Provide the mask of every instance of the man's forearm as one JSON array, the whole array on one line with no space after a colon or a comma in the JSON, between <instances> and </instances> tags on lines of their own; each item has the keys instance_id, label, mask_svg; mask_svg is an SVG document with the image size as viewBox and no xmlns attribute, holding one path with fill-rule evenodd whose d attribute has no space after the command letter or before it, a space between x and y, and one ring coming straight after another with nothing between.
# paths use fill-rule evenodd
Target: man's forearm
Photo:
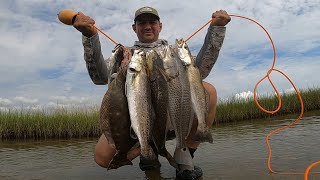
<instances>
[{"instance_id":1,"label":"man's forearm","mask_svg":"<svg viewBox=\"0 0 320 180\"><path fill-rule=\"evenodd\" d=\"M86 63L87 69L93 83L99 85L103 85L107 84L108 80L108 70L107 65L103 57L101 50L101 48L98 34L95 34L95 35L89 38L84 36L82 36L82 41L84 48L84 58Z\"/></svg>"},{"instance_id":2,"label":"man's forearm","mask_svg":"<svg viewBox=\"0 0 320 180\"><path fill-rule=\"evenodd\" d=\"M201 49L196 58L196 63L200 71L200 72L202 79L206 78L209 74L214 65L217 60L225 35L226 28L222 26L212 26L212 24L209 28L205 38L204 43Z\"/></svg>"}]
</instances>

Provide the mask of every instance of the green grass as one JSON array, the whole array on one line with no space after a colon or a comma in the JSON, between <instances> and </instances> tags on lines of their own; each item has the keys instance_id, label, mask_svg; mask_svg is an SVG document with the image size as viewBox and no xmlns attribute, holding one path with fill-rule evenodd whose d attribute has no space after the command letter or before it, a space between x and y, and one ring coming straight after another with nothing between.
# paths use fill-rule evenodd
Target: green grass
<instances>
[{"instance_id":1,"label":"green grass","mask_svg":"<svg viewBox=\"0 0 320 180\"><path fill-rule=\"evenodd\" d=\"M49 112L45 109L37 111L19 110L11 110L7 112L0 112L0 139L41 139L60 138L62 139L71 138L97 137L101 135L99 124L99 108L97 106L93 108L69 110L62 108L58 109L53 112ZM279 112L273 115L267 114L259 110L252 99L242 100L238 100L233 98L223 101L219 101L217 106L216 123L223 123L247 120L269 118L277 116L300 114L300 105L296 94L283 94L282 96L283 105ZM300 92L304 101L306 112L316 112L315 114L319 115L320 109L320 88L311 88ZM265 108L269 110L273 110L277 108L278 102L276 96L265 97L259 98L259 103Z\"/></svg>"},{"instance_id":2,"label":"green grass","mask_svg":"<svg viewBox=\"0 0 320 180\"><path fill-rule=\"evenodd\" d=\"M62 138L74 138L91 137L100 135L99 123L99 115L97 109L98 108L85 111L75 110L69 111L65 109L61 108L56 110L52 113L48 113L44 111L32 111L14 110L7 112L0 112L0 139L39 139Z\"/></svg>"},{"instance_id":3,"label":"green grass","mask_svg":"<svg viewBox=\"0 0 320 180\"><path fill-rule=\"evenodd\" d=\"M285 93L281 95L282 103L281 109L276 113L272 115L266 113L260 110L255 103L253 99L239 100L233 98L223 101L218 102L217 109L216 119L217 123L231 122L244 120L255 119L268 118L276 116L281 116L291 114L298 114L301 112L301 108L300 103L298 97L295 93ZM304 111L307 112L317 111L320 110L320 88L312 88L300 91L304 104ZM278 106L278 100L276 96L266 96L258 98L260 104L263 108L267 110L272 111L276 110Z\"/></svg>"}]
</instances>

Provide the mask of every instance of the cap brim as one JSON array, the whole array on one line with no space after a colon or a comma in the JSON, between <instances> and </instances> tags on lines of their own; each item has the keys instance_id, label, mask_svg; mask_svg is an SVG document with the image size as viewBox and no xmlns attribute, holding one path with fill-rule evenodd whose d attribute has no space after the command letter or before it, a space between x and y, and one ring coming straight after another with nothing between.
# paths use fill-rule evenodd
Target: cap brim
<instances>
[{"instance_id":1,"label":"cap brim","mask_svg":"<svg viewBox=\"0 0 320 180\"><path fill-rule=\"evenodd\" d=\"M148 14L154 17L158 20L160 20L160 17L152 13L143 13L139 14L139 15L135 17L134 21L140 20L138 19L143 15Z\"/></svg>"}]
</instances>

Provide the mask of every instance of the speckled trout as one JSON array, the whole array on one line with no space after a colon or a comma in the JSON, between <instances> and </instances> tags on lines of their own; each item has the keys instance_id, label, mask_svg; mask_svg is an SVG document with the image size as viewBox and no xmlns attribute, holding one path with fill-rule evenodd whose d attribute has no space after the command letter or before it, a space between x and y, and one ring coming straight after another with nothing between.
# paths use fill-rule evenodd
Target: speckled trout
<instances>
[{"instance_id":1,"label":"speckled trout","mask_svg":"<svg viewBox=\"0 0 320 180\"><path fill-rule=\"evenodd\" d=\"M156 51L152 50L147 52L147 62L149 73L150 82L151 96L153 111L153 126L152 135L155 146L159 155L164 156L173 167L178 168L177 164L171 155L167 150L165 145L166 141L166 137L169 120L168 105L169 100L168 95L168 89L167 80L168 78L164 71L163 61L159 56Z\"/></svg>"},{"instance_id":2,"label":"speckled trout","mask_svg":"<svg viewBox=\"0 0 320 180\"><path fill-rule=\"evenodd\" d=\"M126 80L126 93L128 104L132 129L133 129L140 143L141 151L140 162L150 164L154 163L158 163L157 157L153 150L151 146L152 140L152 109L151 96L150 83L148 75L148 71L146 61L146 53L143 48L135 50L128 66Z\"/></svg>"},{"instance_id":3,"label":"speckled trout","mask_svg":"<svg viewBox=\"0 0 320 180\"><path fill-rule=\"evenodd\" d=\"M131 138L130 131L131 126L129 113L127 99L125 93L125 84L127 68L126 66L121 66L115 79L109 84L108 89L106 93L103 98L100 109L100 127L102 132L106 137L110 145L116 150L116 153L106 169L115 169L125 165L132 165L131 161L127 159L127 154L130 149L137 143L138 145L138 140ZM129 60L131 55L128 50L124 52L126 52L125 56L121 55L121 56L126 57L122 60L125 62Z\"/></svg>"},{"instance_id":4,"label":"speckled trout","mask_svg":"<svg viewBox=\"0 0 320 180\"><path fill-rule=\"evenodd\" d=\"M186 43L183 39L179 39L181 40L176 40L176 44L178 49L178 53L179 57L183 62L187 72L187 76L190 83L190 89L192 106L196 116L198 123L196 134L194 135L193 140L200 142L208 142L212 143L213 139L208 127L206 123L207 113L207 103L206 99L205 90L202 83L200 72L195 63L194 59L191 55L190 51Z\"/></svg>"},{"instance_id":5,"label":"speckled trout","mask_svg":"<svg viewBox=\"0 0 320 180\"><path fill-rule=\"evenodd\" d=\"M194 167L191 155L187 146L186 140L189 134L193 120L193 113L191 105L191 101L190 90L188 79L184 68L182 62L177 55L169 46L166 50L165 56L163 60L165 72L168 76L168 92L169 102L168 107L169 111L170 119L174 128L176 137L176 148L174 154L174 158L178 164L182 164L188 166L191 171Z\"/></svg>"}]
</instances>

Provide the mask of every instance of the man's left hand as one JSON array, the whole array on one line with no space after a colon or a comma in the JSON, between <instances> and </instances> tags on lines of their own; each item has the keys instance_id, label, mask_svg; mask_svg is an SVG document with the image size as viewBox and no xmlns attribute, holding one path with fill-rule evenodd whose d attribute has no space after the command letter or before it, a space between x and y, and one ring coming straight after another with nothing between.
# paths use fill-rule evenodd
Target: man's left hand
<instances>
[{"instance_id":1,"label":"man's left hand","mask_svg":"<svg viewBox=\"0 0 320 180\"><path fill-rule=\"evenodd\" d=\"M211 22L211 25L216 26L224 26L228 24L231 20L230 16L228 14L225 10L221 10L217 11L212 14L212 18L213 18Z\"/></svg>"}]
</instances>

